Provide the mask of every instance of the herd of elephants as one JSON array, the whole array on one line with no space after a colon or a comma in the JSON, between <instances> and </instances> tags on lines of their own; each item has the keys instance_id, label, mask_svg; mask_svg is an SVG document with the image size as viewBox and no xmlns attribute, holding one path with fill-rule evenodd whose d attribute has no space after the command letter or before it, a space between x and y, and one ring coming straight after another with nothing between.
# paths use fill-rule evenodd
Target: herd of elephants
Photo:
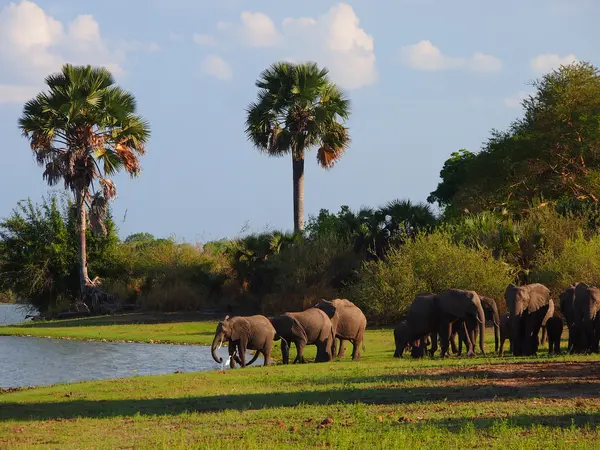
<instances>
[{"instance_id":1,"label":"herd of elephants","mask_svg":"<svg viewBox=\"0 0 600 450\"><path fill-rule=\"evenodd\" d=\"M450 289L437 294L420 294L415 297L406 315L394 328L395 352L393 357L402 357L404 351L409 349L412 357L424 357L427 352L433 357L438 348L438 337L441 357L447 356L450 345L453 353L460 355L465 343L468 357L474 355L478 334L480 352L484 354L485 321L488 317L493 323L496 353L503 355L504 342L508 339L513 356L534 356L540 344L539 333L541 329L543 345L547 335L549 354L560 354L560 344L564 323L569 331L567 351L571 353L598 352L600 337L600 288L582 283L572 284L560 294L558 309L556 308L549 289L542 284L534 283L522 286L508 285L504 294L507 312L500 316L495 300L470 290ZM265 366L271 363L270 355L274 341L281 340L282 363L289 364L289 348L294 342L298 353L293 363L305 362L303 353L305 345L315 345L317 350L315 362L329 362L335 357L344 357L344 340L353 344L352 359L359 360L367 322L365 315L355 304L346 299L320 300L316 305L300 312L289 312L269 318L263 315L225 317L217 326L211 349L212 357L220 364L224 360L216 355L216 351L224 342L228 342L230 368L250 366L262 353ZM246 361L246 350L256 350L251 360ZM454 340L457 334L459 339L458 348ZM339 349L335 343L339 338Z\"/></svg>"}]
</instances>

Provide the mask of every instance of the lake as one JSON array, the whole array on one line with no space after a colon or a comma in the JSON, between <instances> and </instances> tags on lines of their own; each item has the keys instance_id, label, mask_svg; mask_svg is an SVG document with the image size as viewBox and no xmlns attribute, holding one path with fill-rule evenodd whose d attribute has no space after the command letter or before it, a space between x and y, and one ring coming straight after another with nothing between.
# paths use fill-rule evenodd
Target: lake
<instances>
[{"instance_id":1,"label":"lake","mask_svg":"<svg viewBox=\"0 0 600 450\"><path fill-rule=\"evenodd\" d=\"M10 336L0 336L0 388L50 385L60 383L149 375L169 374L177 371L186 372L196 372L226 368L212 360L209 346L131 343L71 340ZM0 323L8 324L22 321L26 313L15 311L15 305L0 304ZM227 347L217 349L217 354L225 360L227 356ZM253 365L261 365L264 360L261 355Z\"/></svg>"},{"instance_id":2,"label":"lake","mask_svg":"<svg viewBox=\"0 0 600 450\"><path fill-rule=\"evenodd\" d=\"M16 324L25 321L25 316L29 314L36 314L35 308L32 308L26 305L14 304L6 304L0 303L0 326L5 325ZM31 321L28 318L27 321Z\"/></svg>"}]
</instances>

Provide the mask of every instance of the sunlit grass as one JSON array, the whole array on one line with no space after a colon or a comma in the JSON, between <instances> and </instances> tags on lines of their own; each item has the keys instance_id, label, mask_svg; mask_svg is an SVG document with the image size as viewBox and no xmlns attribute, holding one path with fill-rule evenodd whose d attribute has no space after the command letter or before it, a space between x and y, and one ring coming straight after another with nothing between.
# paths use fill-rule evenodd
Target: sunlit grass
<instances>
[{"instance_id":1,"label":"sunlit grass","mask_svg":"<svg viewBox=\"0 0 600 450\"><path fill-rule=\"evenodd\" d=\"M99 448L418 448L594 448L600 445L597 432L600 402L600 368L597 356L564 356L548 358L545 345L538 357L520 358L488 356L418 360L393 358L394 343L391 329L368 330L362 361L352 363L349 350L345 359L327 363L264 367L77 383L29 389L0 395L0 447ZM175 341L203 344L211 342L216 322L113 325L81 320L82 326L43 324L7 328L64 335L87 336L103 333L106 338L144 336L144 341ZM488 351L493 351L493 335L489 329L486 338ZM555 373L540 375L541 369L556 366ZM308 356L314 356L314 346L308 346ZM513 375L524 370L528 376Z\"/></svg>"}]
</instances>

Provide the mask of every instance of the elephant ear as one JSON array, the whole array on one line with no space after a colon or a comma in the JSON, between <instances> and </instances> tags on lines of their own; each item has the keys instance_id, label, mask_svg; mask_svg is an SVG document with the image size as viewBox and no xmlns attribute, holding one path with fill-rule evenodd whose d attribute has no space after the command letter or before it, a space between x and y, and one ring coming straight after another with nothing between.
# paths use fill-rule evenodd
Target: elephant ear
<instances>
[{"instance_id":1,"label":"elephant ear","mask_svg":"<svg viewBox=\"0 0 600 450\"><path fill-rule=\"evenodd\" d=\"M528 285L523 289L528 297L527 308L528 312L534 312L545 306L549 304L550 298L550 290L545 286L541 284L537 283L536 284Z\"/></svg>"},{"instance_id":2,"label":"elephant ear","mask_svg":"<svg viewBox=\"0 0 600 450\"><path fill-rule=\"evenodd\" d=\"M231 336L234 341L240 340L244 336L249 337L251 330L250 323L246 319L242 317L238 317L236 321L232 325L232 329Z\"/></svg>"},{"instance_id":3,"label":"elephant ear","mask_svg":"<svg viewBox=\"0 0 600 450\"><path fill-rule=\"evenodd\" d=\"M303 326L298 322L298 320L293 317L289 316L292 320L292 325L291 330L293 334L301 339L302 341L307 342L308 340L306 333Z\"/></svg>"},{"instance_id":4,"label":"elephant ear","mask_svg":"<svg viewBox=\"0 0 600 450\"><path fill-rule=\"evenodd\" d=\"M336 308L333 302L328 300L322 299L321 299L316 306L319 309L326 313L326 314L330 319L334 317L336 310Z\"/></svg>"}]
</instances>

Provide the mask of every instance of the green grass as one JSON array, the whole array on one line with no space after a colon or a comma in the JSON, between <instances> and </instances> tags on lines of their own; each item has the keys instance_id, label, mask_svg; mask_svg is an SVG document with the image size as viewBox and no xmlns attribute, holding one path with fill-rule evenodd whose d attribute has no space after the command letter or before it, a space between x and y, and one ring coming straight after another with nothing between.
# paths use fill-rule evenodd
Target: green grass
<instances>
[{"instance_id":1,"label":"green grass","mask_svg":"<svg viewBox=\"0 0 600 450\"><path fill-rule=\"evenodd\" d=\"M85 448L343 448L599 448L600 442L597 428L600 418L600 362L596 356L567 356L548 358L544 350L535 358L489 357L411 360L393 358L393 339L391 329L367 331L365 355L361 361L339 360L328 363L264 367L89 382L30 389L0 394L0 448ZM90 320L72 321L67 326L50 323L8 328L66 335L69 328L76 336L88 336L80 329L88 328L96 333L106 332L108 336L145 336L145 341L198 342L214 333L215 323L126 324L124 316L116 326ZM487 330L488 351L494 336ZM333 420L321 426L326 418Z\"/></svg>"},{"instance_id":2,"label":"green grass","mask_svg":"<svg viewBox=\"0 0 600 450\"><path fill-rule=\"evenodd\" d=\"M218 322L216 319L211 321L199 320L199 316L194 314L185 315L179 314L124 314L118 315L55 321L27 322L22 324L0 327L0 335L7 335L79 339L155 343L210 345Z\"/></svg>"}]
</instances>

